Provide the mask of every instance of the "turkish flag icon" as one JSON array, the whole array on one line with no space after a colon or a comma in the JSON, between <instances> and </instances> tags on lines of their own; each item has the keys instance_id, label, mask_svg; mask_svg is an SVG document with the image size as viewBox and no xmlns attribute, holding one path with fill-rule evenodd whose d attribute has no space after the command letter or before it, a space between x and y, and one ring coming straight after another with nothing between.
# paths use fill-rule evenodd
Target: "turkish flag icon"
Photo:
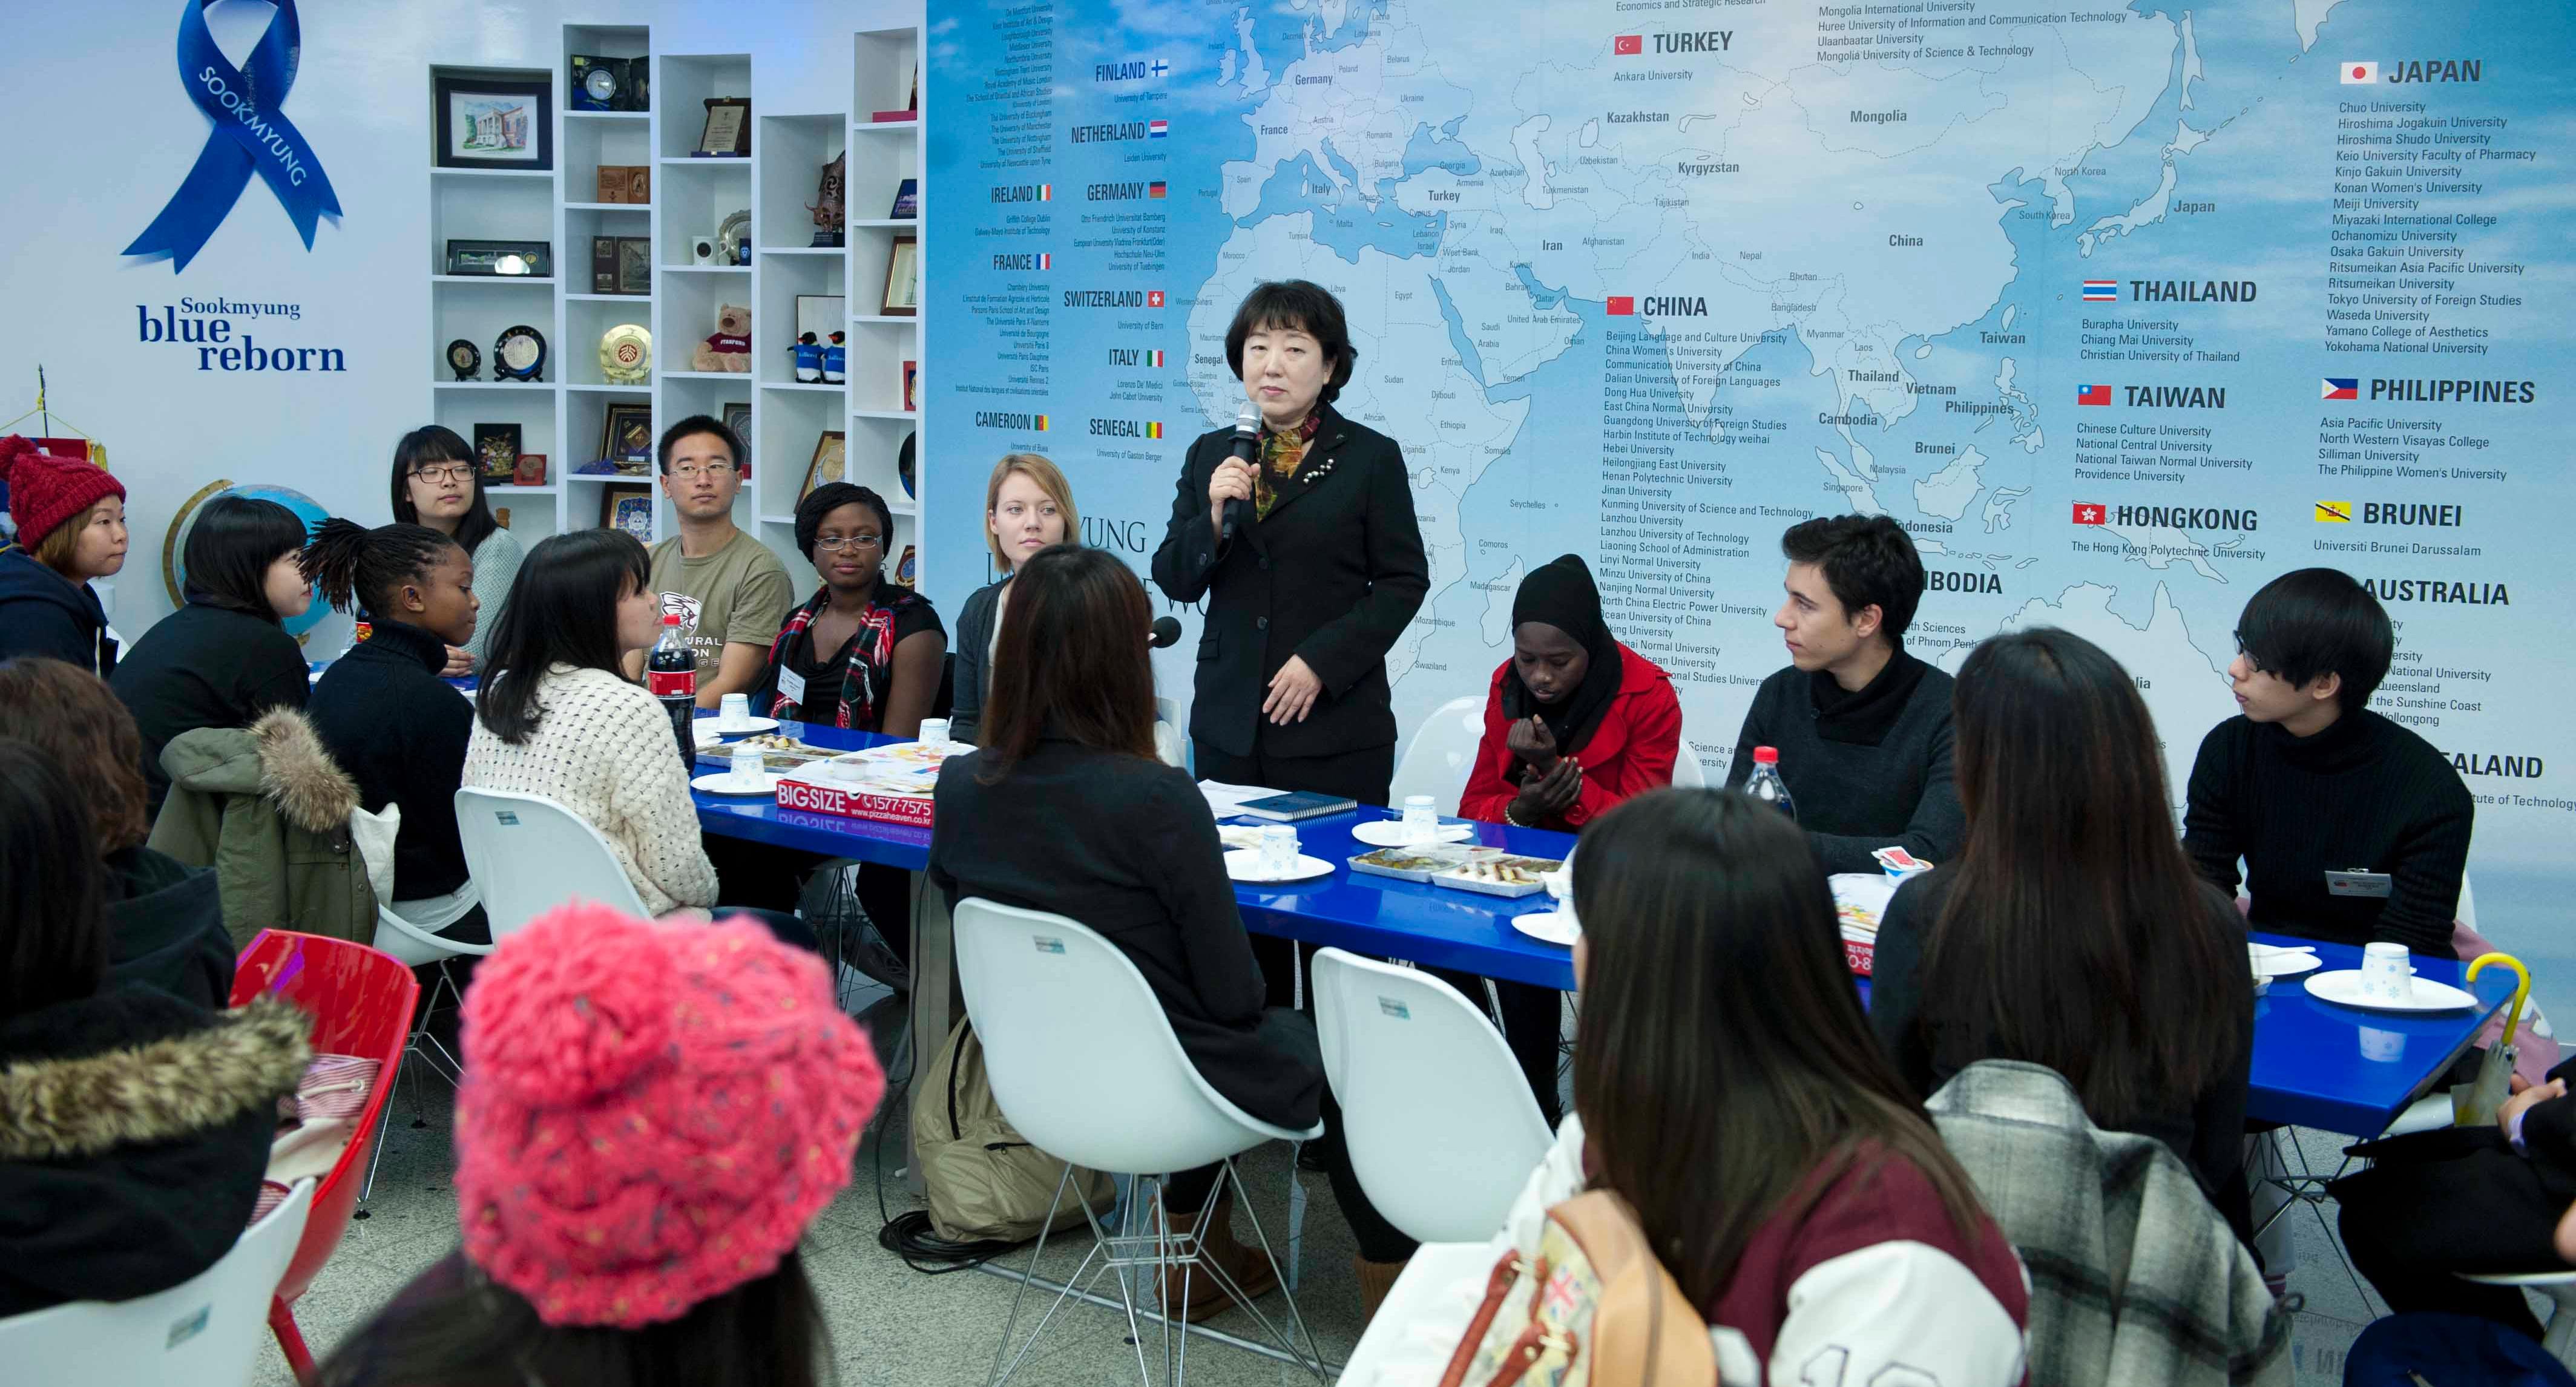
<instances>
[{"instance_id":1,"label":"turkish flag icon","mask_svg":"<svg viewBox=\"0 0 2576 1387\"><path fill-rule=\"evenodd\" d=\"M1147 290L1146 295L1146 307L1151 308L1161 308L1165 306L1164 292L1160 290Z\"/></svg>"},{"instance_id":2,"label":"turkish flag icon","mask_svg":"<svg viewBox=\"0 0 2576 1387\"><path fill-rule=\"evenodd\" d=\"M1637 55L1642 53L1642 35L1630 34L1614 36L1614 55Z\"/></svg>"},{"instance_id":3,"label":"turkish flag icon","mask_svg":"<svg viewBox=\"0 0 2576 1387\"><path fill-rule=\"evenodd\" d=\"M2072 503L2072 522L2077 525L2088 526L2100 526L2106 523L2105 506L2094 503Z\"/></svg>"},{"instance_id":4,"label":"turkish flag icon","mask_svg":"<svg viewBox=\"0 0 2576 1387\"><path fill-rule=\"evenodd\" d=\"M1635 311L1633 296L1609 296L1607 300L1607 313L1612 316L1632 316Z\"/></svg>"}]
</instances>

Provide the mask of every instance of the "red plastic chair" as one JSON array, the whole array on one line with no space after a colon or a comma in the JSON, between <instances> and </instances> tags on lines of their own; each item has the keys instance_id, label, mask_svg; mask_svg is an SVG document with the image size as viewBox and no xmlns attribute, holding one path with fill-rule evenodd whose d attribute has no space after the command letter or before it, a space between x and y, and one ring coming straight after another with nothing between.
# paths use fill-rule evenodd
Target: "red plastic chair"
<instances>
[{"instance_id":1,"label":"red plastic chair","mask_svg":"<svg viewBox=\"0 0 2576 1387\"><path fill-rule=\"evenodd\" d=\"M378 1058L381 1070L345 1149L316 1190L303 1236L271 1303L269 1321L280 1348L300 1384L312 1383L315 1363L290 1310L339 1245L358 1198L368 1151L380 1136L381 1118L396 1082L418 996L418 982L408 967L375 949L343 940L269 929L257 935L238 961L230 1002L237 1007L267 992L283 996L314 1016L313 1051Z\"/></svg>"}]
</instances>

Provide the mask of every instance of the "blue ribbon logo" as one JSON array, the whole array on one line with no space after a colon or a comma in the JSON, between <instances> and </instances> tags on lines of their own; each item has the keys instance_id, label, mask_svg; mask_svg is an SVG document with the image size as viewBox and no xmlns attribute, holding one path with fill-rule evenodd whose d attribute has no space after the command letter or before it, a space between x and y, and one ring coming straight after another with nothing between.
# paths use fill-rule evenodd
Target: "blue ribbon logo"
<instances>
[{"instance_id":1,"label":"blue ribbon logo","mask_svg":"<svg viewBox=\"0 0 2576 1387\"><path fill-rule=\"evenodd\" d=\"M313 148L280 110L295 78L300 56L300 32L294 0L274 0L276 12L245 66L237 69L220 51L205 23L202 11L215 0L186 0L178 37L177 60L189 96L215 125L188 176L147 229L122 254L173 256L175 271L184 269L223 221L256 172L280 200L309 252L320 216L342 212Z\"/></svg>"}]
</instances>

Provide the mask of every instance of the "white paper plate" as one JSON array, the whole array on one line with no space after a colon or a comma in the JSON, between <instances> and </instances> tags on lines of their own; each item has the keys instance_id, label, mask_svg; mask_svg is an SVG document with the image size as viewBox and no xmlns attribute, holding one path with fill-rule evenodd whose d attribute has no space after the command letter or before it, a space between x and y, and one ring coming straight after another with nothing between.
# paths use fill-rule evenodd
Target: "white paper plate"
<instances>
[{"instance_id":1,"label":"white paper plate","mask_svg":"<svg viewBox=\"0 0 2576 1387\"><path fill-rule=\"evenodd\" d=\"M1355 825L1351 833L1357 840L1375 847L1402 847L1419 846L1423 844L1411 837L1403 824L1397 820L1373 820ZM1464 842L1474 837L1474 828L1467 823L1444 821L1435 836L1426 841L1433 843Z\"/></svg>"},{"instance_id":2,"label":"white paper plate","mask_svg":"<svg viewBox=\"0 0 2576 1387\"><path fill-rule=\"evenodd\" d=\"M1517 931L1546 943L1570 948L1581 934L1579 926L1572 917L1560 911L1547 911L1512 916L1509 921Z\"/></svg>"},{"instance_id":3,"label":"white paper plate","mask_svg":"<svg viewBox=\"0 0 2576 1387\"><path fill-rule=\"evenodd\" d=\"M776 730L779 725L778 719L766 717L753 717L738 725L724 725L717 719L699 719L693 723L696 739L702 744L721 739L754 735Z\"/></svg>"},{"instance_id":4,"label":"white paper plate","mask_svg":"<svg viewBox=\"0 0 2576 1387\"><path fill-rule=\"evenodd\" d=\"M771 772L738 778L729 771L696 776L691 782L692 789L718 795L773 796L782 776Z\"/></svg>"},{"instance_id":5,"label":"white paper plate","mask_svg":"<svg viewBox=\"0 0 2576 1387\"><path fill-rule=\"evenodd\" d=\"M2307 978L2304 986L2310 994L2328 1002L2360 1009L2387 1012L2437 1012L2474 1008L2478 1001L2472 994L2455 987L2418 977L2412 979L2412 996L2408 1001L2395 1003L2362 997L2359 988L2360 972L2357 968L2316 973Z\"/></svg>"},{"instance_id":6,"label":"white paper plate","mask_svg":"<svg viewBox=\"0 0 2576 1387\"><path fill-rule=\"evenodd\" d=\"M1260 865L1261 854L1255 850L1234 850L1224 854L1229 877L1234 881L1249 883L1275 883L1301 881L1332 874L1335 869L1331 862L1302 854L1297 857L1295 867L1286 874L1272 875L1265 872Z\"/></svg>"},{"instance_id":7,"label":"white paper plate","mask_svg":"<svg viewBox=\"0 0 2576 1387\"><path fill-rule=\"evenodd\" d=\"M2314 971L2321 966L2318 957L2311 952L2296 951L2249 944L2250 965L2256 975L2268 978L2290 977Z\"/></svg>"}]
</instances>

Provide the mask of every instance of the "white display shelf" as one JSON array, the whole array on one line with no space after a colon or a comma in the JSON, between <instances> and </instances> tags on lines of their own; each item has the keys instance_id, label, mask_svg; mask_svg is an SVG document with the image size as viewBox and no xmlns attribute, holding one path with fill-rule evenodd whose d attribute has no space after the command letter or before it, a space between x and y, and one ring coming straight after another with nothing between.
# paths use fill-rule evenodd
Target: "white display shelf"
<instances>
[{"instance_id":1,"label":"white display shelf","mask_svg":"<svg viewBox=\"0 0 2576 1387\"><path fill-rule=\"evenodd\" d=\"M557 281L550 277L539 277L495 275L491 276L435 274L430 277L431 284L478 286L539 286L551 289Z\"/></svg>"},{"instance_id":2,"label":"white display shelf","mask_svg":"<svg viewBox=\"0 0 2576 1387\"><path fill-rule=\"evenodd\" d=\"M484 169L433 167L432 172L434 179L447 180L551 180L555 177L552 170Z\"/></svg>"},{"instance_id":3,"label":"white display shelf","mask_svg":"<svg viewBox=\"0 0 2576 1387\"><path fill-rule=\"evenodd\" d=\"M626 203L570 202L563 205L565 211L602 212L627 212L648 213L654 209L652 203Z\"/></svg>"}]
</instances>

